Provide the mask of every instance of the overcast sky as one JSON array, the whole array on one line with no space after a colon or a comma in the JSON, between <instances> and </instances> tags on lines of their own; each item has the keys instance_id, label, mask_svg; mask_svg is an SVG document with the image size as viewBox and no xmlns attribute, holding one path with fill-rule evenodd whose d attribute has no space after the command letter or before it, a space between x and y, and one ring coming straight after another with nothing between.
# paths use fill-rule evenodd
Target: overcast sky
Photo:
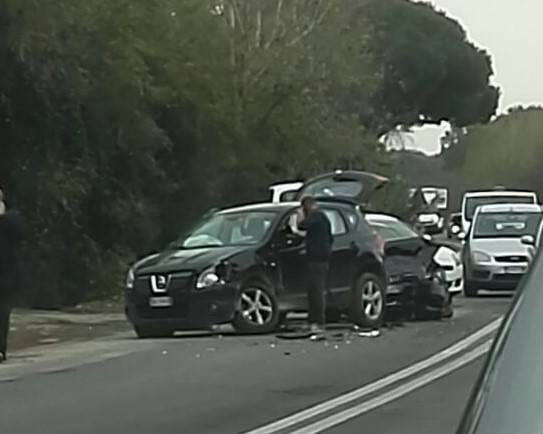
<instances>
[{"instance_id":1,"label":"overcast sky","mask_svg":"<svg viewBox=\"0 0 543 434\"><path fill-rule=\"evenodd\" d=\"M440 9L460 21L472 41L489 51L493 59L496 75L493 81L500 86L502 91L500 110L504 111L509 107L515 105L543 104L543 55L541 54L543 45L543 0L433 0L432 2ZM439 131L427 128L414 135L419 147L429 153L436 153L439 149Z\"/></svg>"}]
</instances>

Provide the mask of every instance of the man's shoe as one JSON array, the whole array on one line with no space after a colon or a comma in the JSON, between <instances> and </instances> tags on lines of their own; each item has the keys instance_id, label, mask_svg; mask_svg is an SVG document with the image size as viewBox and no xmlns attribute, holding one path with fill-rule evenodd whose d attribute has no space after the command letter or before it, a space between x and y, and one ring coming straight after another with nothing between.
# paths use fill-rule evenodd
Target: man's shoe
<instances>
[{"instance_id":1,"label":"man's shoe","mask_svg":"<svg viewBox=\"0 0 543 434\"><path fill-rule=\"evenodd\" d=\"M311 337L310 335L310 340L314 341L318 341L325 340L326 338L325 332L324 328L316 324L311 324L310 329Z\"/></svg>"},{"instance_id":2,"label":"man's shoe","mask_svg":"<svg viewBox=\"0 0 543 434\"><path fill-rule=\"evenodd\" d=\"M7 358L5 353L1 352L0 353L0 363L1 363L5 362Z\"/></svg>"}]
</instances>

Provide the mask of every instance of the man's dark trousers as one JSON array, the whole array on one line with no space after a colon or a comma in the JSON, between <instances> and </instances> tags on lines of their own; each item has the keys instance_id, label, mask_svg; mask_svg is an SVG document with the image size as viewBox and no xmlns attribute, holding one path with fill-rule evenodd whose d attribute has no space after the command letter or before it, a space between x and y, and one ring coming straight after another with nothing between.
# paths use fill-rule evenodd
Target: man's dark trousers
<instances>
[{"instance_id":1,"label":"man's dark trousers","mask_svg":"<svg viewBox=\"0 0 543 434\"><path fill-rule=\"evenodd\" d=\"M327 295L326 285L329 266L328 262L322 262L309 261L307 269L307 290L309 305L309 323L318 325L324 328L326 321L326 293Z\"/></svg>"},{"instance_id":2,"label":"man's dark trousers","mask_svg":"<svg viewBox=\"0 0 543 434\"><path fill-rule=\"evenodd\" d=\"M12 307L11 303L6 300L0 300L0 353L6 357L7 351L7 341L9 332L10 324L10 319Z\"/></svg>"}]
</instances>

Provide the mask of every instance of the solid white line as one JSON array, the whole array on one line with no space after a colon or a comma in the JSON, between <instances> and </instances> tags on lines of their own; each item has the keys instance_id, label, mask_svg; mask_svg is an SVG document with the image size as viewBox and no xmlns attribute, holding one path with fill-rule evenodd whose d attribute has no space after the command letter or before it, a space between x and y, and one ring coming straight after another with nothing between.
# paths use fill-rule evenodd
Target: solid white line
<instances>
[{"instance_id":1,"label":"solid white line","mask_svg":"<svg viewBox=\"0 0 543 434\"><path fill-rule=\"evenodd\" d=\"M459 353L465 350L478 341L495 331L501 325L502 316L457 343L428 358L406 368L382 378L376 382L368 384L345 394L319 404L271 423L247 432L244 434L271 434L289 427L300 423L355 400L359 399L418 373Z\"/></svg>"},{"instance_id":2,"label":"solid white line","mask_svg":"<svg viewBox=\"0 0 543 434\"><path fill-rule=\"evenodd\" d=\"M352 419L402 397L438 379L447 375L479 358L489 350L492 341L489 340L484 344L444 365L433 370L392 390L363 403L357 405L300 429L292 432L291 434L314 434L319 433Z\"/></svg>"}]
</instances>

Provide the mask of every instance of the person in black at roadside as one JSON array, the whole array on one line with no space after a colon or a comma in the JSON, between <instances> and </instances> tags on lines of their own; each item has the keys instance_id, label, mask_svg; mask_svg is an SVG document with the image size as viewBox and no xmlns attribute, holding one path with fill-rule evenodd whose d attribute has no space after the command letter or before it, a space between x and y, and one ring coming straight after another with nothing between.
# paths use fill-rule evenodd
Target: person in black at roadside
<instances>
[{"instance_id":1,"label":"person in black at roadside","mask_svg":"<svg viewBox=\"0 0 543 434\"><path fill-rule=\"evenodd\" d=\"M7 342L10 325L10 317L15 295L19 288L19 273L17 256L19 247L21 240L21 229L19 221L14 213L7 212L2 190L0 190L0 363L6 360L7 354Z\"/></svg>"},{"instance_id":2,"label":"person in black at roadside","mask_svg":"<svg viewBox=\"0 0 543 434\"><path fill-rule=\"evenodd\" d=\"M325 214L319 208L314 198L308 196L302 199L301 217L302 219L298 224L298 229L305 232L307 257L307 270L306 281L309 305L309 318L310 331L312 334L311 338L317 340L325 338L324 332L326 320L326 284L329 267L329 262L332 249L333 239L330 221Z\"/></svg>"}]
</instances>

